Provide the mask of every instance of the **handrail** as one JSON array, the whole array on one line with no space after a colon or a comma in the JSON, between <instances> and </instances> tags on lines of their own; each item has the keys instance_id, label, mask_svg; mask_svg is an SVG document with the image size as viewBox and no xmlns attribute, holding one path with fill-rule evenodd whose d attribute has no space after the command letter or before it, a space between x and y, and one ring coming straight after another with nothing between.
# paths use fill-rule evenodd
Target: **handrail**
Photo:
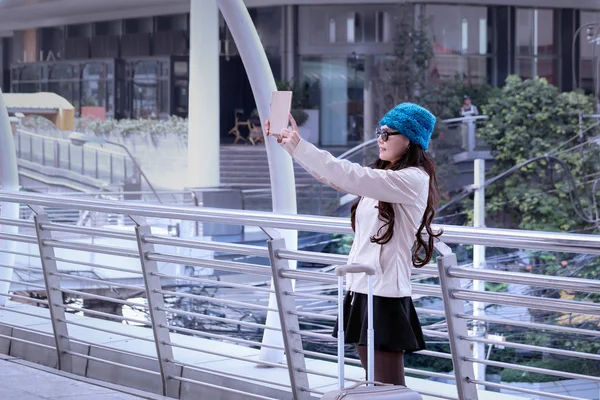
<instances>
[{"instance_id":1,"label":"handrail","mask_svg":"<svg viewBox=\"0 0 600 400\"><path fill-rule=\"evenodd\" d=\"M73 145L69 139L57 138L49 136L46 136L36 133L25 131L22 129L17 129L17 133L27 135L34 137L36 137L42 140L46 140L53 141L70 145ZM120 151L109 150L102 147L94 147L94 151L95 150L102 153L111 154L119 156L127 156L126 152Z\"/></svg>"},{"instance_id":2,"label":"handrail","mask_svg":"<svg viewBox=\"0 0 600 400\"><path fill-rule=\"evenodd\" d=\"M233 225L245 225L304 231L345 234L353 234L349 219L344 218L304 215L274 214L269 212L242 210L231 210L203 207L166 206L103 200L75 199L70 197L23 193L17 193L0 190L0 201L26 203L39 206L60 207L110 213L119 213L138 216L211 222ZM434 230L443 229L442 241L451 244L476 244L489 246L584 253L600 255L600 237L593 235L545 232L491 228L479 228L450 225L435 225Z\"/></svg>"}]
</instances>

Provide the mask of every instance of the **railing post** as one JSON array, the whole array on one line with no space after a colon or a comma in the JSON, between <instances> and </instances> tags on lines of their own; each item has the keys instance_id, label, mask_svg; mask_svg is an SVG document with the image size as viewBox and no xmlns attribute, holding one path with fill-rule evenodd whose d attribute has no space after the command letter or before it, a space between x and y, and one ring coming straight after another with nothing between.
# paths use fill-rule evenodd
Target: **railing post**
<instances>
[{"instance_id":1,"label":"railing post","mask_svg":"<svg viewBox=\"0 0 600 400\"><path fill-rule=\"evenodd\" d=\"M438 257L437 260L444 303L450 345L459 400L478 400L478 397L476 385L470 382L474 379L474 366L472 362L466 360L471 354L469 343L460 337L468 337L468 331L466 321L457 315L464 314L464 301L453 298L453 291L461 289L460 279L451 277L448 272L451 267L457 266L457 262L456 255L452 253L446 245L439 243L436 247L443 245L448 251L443 255Z\"/></svg>"},{"instance_id":2,"label":"railing post","mask_svg":"<svg viewBox=\"0 0 600 400\"><path fill-rule=\"evenodd\" d=\"M161 287L160 277L157 276L158 270L158 266L156 261L149 260L145 255L154 252L154 245L146 242L144 237L151 234L151 229L144 217L130 216L136 225L135 229L140 259L144 280L150 315L158 360L162 379L162 391L164 396L179 398L180 383L170 377L178 375L177 368L173 361L174 358L168 326L168 322L164 308L164 299L162 294L160 293Z\"/></svg>"},{"instance_id":3,"label":"railing post","mask_svg":"<svg viewBox=\"0 0 600 400\"><path fill-rule=\"evenodd\" d=\"M282 259L277 256L277 250L281 249L285 249L285 239L281 238L268 240L269 257L273 275L273 282L279 315L285 352L293 398L295 400L307 400L311 398L310 394L307 390L309 387L308 376L306 372L305 359L303 354L297 350L303 350L298 319L297 315L292 313L296 308L295 298L292 296L293 290L292 280L282 276L282 272L290 270L288 261Z\"/></svg>"},{"instance_id":4,"label":"railing post","mask_svg":"<svg viewBox=\"0 0 600 400\"><path fill-rule=\"evenodd\" d=\"M95 178L98 179L99 177L99 155L97 149L95 152Z\"/></svg>"},{"instance_id":5,"label":"railing post","mask_svg":"<svg viewBox=\"0 0 600 400\"><path fill-rule=\"evenodd\" d=\"M36 233L47 296L51 320L58 360L58 369L68 372L73 372L72 362L74 357L69 353L71 350L70 341L63 300L63 294L60 290L60 278L55 275L58 271L53 247L45 245L43 241L52 239L51 232L43 229L41 225L49 222L48 216L41 207L33 206L29 206L35 214L34 218Z\"/></svg>"}]
</instances>

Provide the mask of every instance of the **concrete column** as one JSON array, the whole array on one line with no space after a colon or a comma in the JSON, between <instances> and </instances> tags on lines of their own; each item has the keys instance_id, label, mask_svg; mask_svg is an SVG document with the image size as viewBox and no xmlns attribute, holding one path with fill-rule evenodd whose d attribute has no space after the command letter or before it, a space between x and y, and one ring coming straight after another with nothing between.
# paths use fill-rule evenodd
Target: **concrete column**
<instances>
[{"instance_id":1,"label":"concrete column","mask_svg":"<svg viewBox=\"0 0 600 400\"><path fill-rule=\"evenodd\" d=\"M374 106L373 79L374 55L366 55L365 58L364 86L363 91L363 123L364 141L367 141L375 137L375 129L376 123Z\"/></svg>"},{"instance_id":2,"label":"concrete column","mask_svg":"<svg viewBox=\"0 0 600 400\"><path fill-rule=\"evenodd\" d=\"M219 166L220 158L219 59L219 14L216 0L190 0L191 5L190 18L189 96L188 139L188 186L192 188L207 187L214 187L220 185L220 170Z\"/></svg>"},{"instance_id":3,"label":"concrete column","mask_svg":"<svg viewBox=\"0 0 600 400\"><path fill-rule=\"evenodd\" d=\"M2 92L0 89L0 188L5 191L19 191L18 170L14 140L12 131L6 107L3 98ZM0 278L5 279L12 279L13 268L2 267L2 265L13 266L15 261L15 254L0 252ZM19 219L19 203L1 203L0 217L4 218ZM0 250L14 252L16 249L16 243L11 241L0 240ZM0 224L0 232L5 233L18 233L18 227ZM0 293L8 293L11 283L0 281ZM4 306L8 298L0 296L0 306Z\"/></svg>"},{"instance_id":4,"label":"concrete column","mask_svg":"<svg viewBox=\"0 0 600 400\"><path fill-rule=\"evenodd\" d=\"M276 90L275 81L262 44L247 9L242 0L217 0L218 5L231 32L245 67L252 88L261 122L265 121L269 114L272 92ZM296 214L297 210L294 169L291 157L279 146L274 138L265 138L272 192L273 212L278 213ZM260 355L262 361L283 362L284 356L282 351L262 347ZM282 333L271 330L265 330L263 343L283 346ZM297 231L280 231L288 249L297 250ZM266 326L280 327L279 314L270 310L267 314ZM275 296L271 295L268 304L269 308L278 308ZM296 268L295 262L290 262L290 268Z\"/></svg>"},{"instance_id":5,"label":"concrete column","mask_svg":"<svg viewBox=\"0 0 600 400\"><path fill-rule=\"evenodd\" d=\"M485 227L485 160L477 158L474 162L474 185L475 189L474 200L474 215L473 226L476 228ZM486 247L481 245L473 245L473 268L485 269L486 259ZM485 348L485 344L481 343L473 343L473 358L480 360L486 360ZM475 379L485 381L486 369L486 365L478 363L474 365ZM481 302L473 302L473 315L481 317L485 316L485 303ZM475 321L473 329L476 337L484 337L485 333L485 323L481 321ZM473 290L485 292L485 282L480 280L473 280ZM478 384L478 390L486 390L485 386Z\"/></svg>"}]
</instances>

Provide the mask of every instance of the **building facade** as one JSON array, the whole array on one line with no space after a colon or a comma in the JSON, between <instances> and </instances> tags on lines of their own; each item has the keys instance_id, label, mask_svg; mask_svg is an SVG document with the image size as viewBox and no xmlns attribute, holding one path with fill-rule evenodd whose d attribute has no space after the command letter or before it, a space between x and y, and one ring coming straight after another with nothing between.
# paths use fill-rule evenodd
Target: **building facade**
<instances>
[{"instance_id":1,"label":"building facade","mask_svg":"<svg viewBox=\"0 0 600 400\"><path fill-rule=\"evenodd\" d=\"M27 26L19 30L17 25L2 33L0 59L3 91L20 92L50 91L58 93L73 103L79 115L85 115L88 109L100 110L109 118L163 118L170 115L185 116L194 111L188 109L189 34L191 21L184 1L175 1L173 7L152 11L150 7L140 8L144 0L135 0L140 6L138 13L133 8L109 19L106 13L92 12L53 24L52 18L28 18ZM379 63L392 51L396 1L371 2L246 0L250 12L277 80L297 82L304 90L302 108L319 110L310 117L318 133L315 141L324 146L349 145L363 141L365 126L365 102L369 96L369 86ZM444 79L460 75L469 82L501 86L508 75L516 74L524 78L541 76L564 91L580 88L593 93L598 73L599 42L589 38L590 31L581 27L600 22L599 2L582 0L562 1L557 0L432 2L415 2L415 16L422 14L429 18L435 54L431 69L431 77ZM244 69L228 29L221 17L219 32L220 44L220 85L221 135L224 141L229 140L227 132L234 124L236 115L248 119L254 108L252 94ZM0 7L0 26L8 26L3 19L11 17ZM67 3L63 0L38 0L39 3ZM595 25L590 25L594 37L600 32Z\"/></svg>"}]
</instances>

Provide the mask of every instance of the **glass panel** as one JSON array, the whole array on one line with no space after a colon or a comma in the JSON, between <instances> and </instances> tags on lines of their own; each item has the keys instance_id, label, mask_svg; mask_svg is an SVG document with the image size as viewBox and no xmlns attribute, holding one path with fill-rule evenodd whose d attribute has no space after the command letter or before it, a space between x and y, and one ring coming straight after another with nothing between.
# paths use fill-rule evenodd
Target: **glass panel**
<instances>
[{"instance_id":1,"label":"glass panel","mask_svg":"<svg viewBox=\"0 0 600 400\"><path fill-rule=\"evenodd\" d=\"M588 32L588 28L582 28L580 32L580 52L582 58L589 58L594 57L600 55L600 48L587 38ZM580 26L584 26L588 24L596 24L600 23L600 13L596 12L588 12L582 11L580 15L581 15L581 22ZM591 29L592 36L600 34L600 25L595 25L590 27Z\"/></svg>"},{"instance_id":2,"label":"glass panel","mask_svg":"<svg viewBox=\"0 0 600 400\"><path fill-rule=\"evenodd\" d=\"M432 67L431 76L441 79L446 79L453 78L462 71L461 70L459 62L461 58L457 56L445 55L437 55L432 61Z\"/></svg>"},{"instance_id":3,"label":"glass panel","mask_svg":"<svg viewBox=\"0 0 600 400\"><path fill-rule=\"evenodd\" d=\"M487 29L487 8L483 7L461 7L461 52L464 54L487 54L488 50Z\"/></svg>"},{"instance_id":4,"label":"glass panel","mask_svg":"<svg viewBox=\"0 0 600 400\"><path fill-rule=\"evenodd\" d=\"M255 9L256 14L254 21L256 28L262 43L268 55L278 55L281 51L281 36L283 35L282 18L282 7L276 6L274 7L260 7Z\"/></svg>"},{"instance_id":5,"label":"glass panel","mask_svg":"<svg viewBox=\"0 0 600 400\"><path fill-rule=\"evenodd\" d=\"M160 100L159 109L161 114L169 114L170 105L169 86L169 81L167 81L163 80L159 82L160 94Z\"/></svg>"},{"instance_id":6,"label":"glass panel","mask_svg":"<svg viewBox=\"0 0 600 400\"><path fill-rule=\"evenodd\" d=\"M554 11L547 9L517 9L516 33L517 43L517 55L528 55L532 56L543 55L552 55L556 54L556 49L555 40L556 34L554 20Z\"/></svg>"},{"instance_id":7,"label":"glass panel","mask_svg":"<svg viewBox=\"0 0 600 400\"><path fill-rule=\"evenodd\" d=\"M427 16L431 18L431 26L433 34L434 48L435 52L441 54L454 54L459 53L461 49L460 36L460 27L459 6L441 5L427 5L426 10Z\"/></svg>"},{"instance_id":8,"label":"glass panel","mask_svg":"<svg viewBox=\"0 0 600 400\"><path fill-rule=\"evenodd\" d=\"M376 42L377 32L377 24L376 22L378 13L374 11L367 11L363 13L364 41L368 43Z\"/></svg>"},{"instance_id":9,"label":"glass panel","mask_svg":"<svg viewBox=\"0 0 600 400\"><path fill-rule=\"evenodd\" d=\"M585 90L586 93L593 93L594 89L594 63L592 59L582 59L580 65L580 88Z\"/></svg>"},{"instance_id":10,"label":"glass panel","mask_svg":"<svg viewBox=\"0 0 600 400\"><path fill-rule=\"evenodd\" d=\"M530 79L535 76L534 69L534 58L521 58L517 60L517 74L523 79Z\"/></svg>"},{"instance_id":11,"label":"glass panel","mask_svg":"<svg viewBox=\"0 0 600 400\"><path fill-rule=\"evenodd\" d=\"M97 81L92 80L88 81L81 81L81 106L92 106L105 107L105 81Z\"/></svg>"},{"instance_id":12,"label":"glass panel","mask_svg":"<svg viewBox=\"0 0 600 400\"><path fill-rule=\"evenodd\" d=\"M51 67L49 75L49 79L51 80L70 79L74 79L73 69L70 65L58 64Z\"/></svg>"},{"instance_id":13,"label":"glass panel","mask_svg":"<svg viewBox=\"0 0 600 400\"><path fill-rule=\"evenodd\" d=\"M187 61L178 61L174 62L174 74L176 78L187 78L188 76L189 64Z\"/></svg>"},{"instance_id":14,"label":"glass panel","mask_svg":"<svg viewBox=\"0 0 600 400\"><path fill-rule=\"evenodd\" d=\"M532 51L533 27L533 9L517 9L516 14L516 51L517 55L531 55Z\"/></svg>"},{"instance_id":15,"label":"glass panel","mask_svg":"<svg viewBox=\"0 0 600 400\"><path fill-rule=\"evenodd\" d=\"M18 88L18 92L25 93L36 93L40 91L39 83L35 82L37 83L19 83Z\"/></svg>"},{"instance_id":16,"label":"glass panel","mask_svg":"<svg viewBox=\"0 0 600 400\"><path fill-rule=\"evenodd\" d=\"M104 77L104 64L98 63L89 63L84 66L82 76L83 79L100 79Z\"/></svg>"},{"instance_id":17,"label":"glass panel","mask_svg":"<svg viewBox=\"0 0 600 400\"><path fill-rule=\"evenodd\" d=\"M55 81L48 83L48 88L49 92L55 93L63 97L68 101L72 103L74 98L74 82L65 82Z\"/></svg>"},{"instance_id":18,"label":"glass panel","mask_svg":"<svg viewBox=\"0 0 600 400\"><path fill-rule=\"evenodd\" d=\"M545 78L549 81L548 82L554 85L558 84L557 72L558 68L557 67L558 61L555 59L542 59L537 59L537 76Z\"/></svg>"},{"instance_id":19,"label":"glass panel","mask_svg":"<svg viewBox=\"0 0 600 400\"><path fill-rule=\"evenodd\" d=\"M29 66L27 67L23 67L23 68L20 75L19 80L26 81L36 81L41 79L41 71L39 67L37 66Z\"/></svg>"}]
</instances>

